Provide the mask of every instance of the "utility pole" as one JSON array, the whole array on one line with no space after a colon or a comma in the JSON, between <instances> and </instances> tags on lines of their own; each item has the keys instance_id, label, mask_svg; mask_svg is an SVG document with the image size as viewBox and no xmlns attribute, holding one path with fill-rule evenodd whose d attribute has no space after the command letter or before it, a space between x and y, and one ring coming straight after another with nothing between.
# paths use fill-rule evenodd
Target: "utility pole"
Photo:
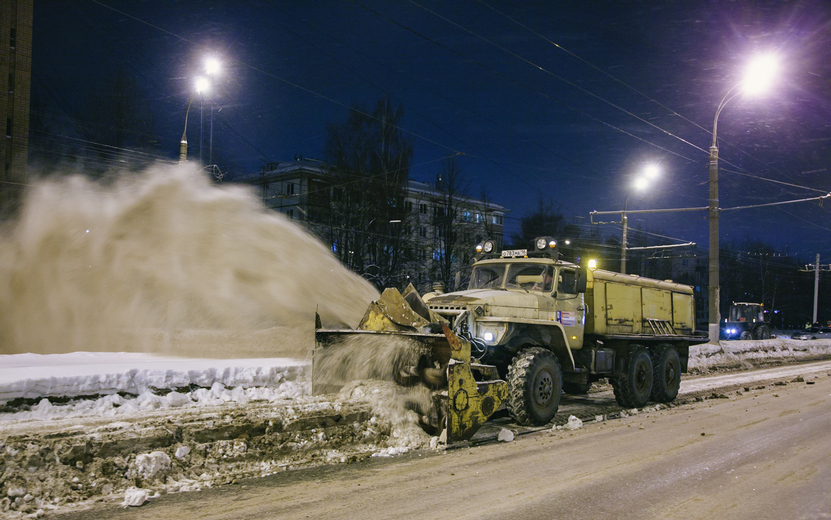
<instances>
[{"instance_id":1,"label":"utility pole","mask_svg":"<svg viewBox=\"0 0 831 520\"><path fill-rule=\"evenodd\" d=\"M802 272L807 272L814 271L815 279L813 305L813 315L812 324L817 323L818 319L818 295L820 271L831 271L831 265L820 265L820 254L816 253L816 263L806 265Z\"/></svg>"},{"instance_id":2,"label":"utility pole","mask_svg":"<svg viewBox=\"0 0 831 520\"><path fill-rule=\"evenodd\" d=\"M813 318L812 323L817 323L818 317L818 295L819 281L820 259L820 255L818 252L816 256L815 271L814 298L813 303Z\"/></svg>"}]
</instances>

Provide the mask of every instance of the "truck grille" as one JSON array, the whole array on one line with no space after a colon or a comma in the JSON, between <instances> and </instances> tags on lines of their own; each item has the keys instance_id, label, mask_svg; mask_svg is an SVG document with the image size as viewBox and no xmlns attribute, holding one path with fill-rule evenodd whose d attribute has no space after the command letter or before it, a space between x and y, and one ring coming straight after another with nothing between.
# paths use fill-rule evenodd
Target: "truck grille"
<instances>
[{"instance_id":1,"label":"truck grille","mask_svg":"<svg viewBox=\"0 0 831 520\"><path fill-rule=\"evenodd\" d=\"M466 306L454 305L446 305L428 305L428 308L433 311L444 317L451 316L458 316L466 310Z\"/></svg>"}]
</instances>

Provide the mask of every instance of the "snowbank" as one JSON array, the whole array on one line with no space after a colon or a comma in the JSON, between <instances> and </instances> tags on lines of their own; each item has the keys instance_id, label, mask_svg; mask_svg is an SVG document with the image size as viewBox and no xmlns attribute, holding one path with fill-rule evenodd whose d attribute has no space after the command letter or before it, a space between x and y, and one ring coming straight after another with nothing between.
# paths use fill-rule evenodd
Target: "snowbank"
<instances>
[{"instance_id":1,"label":"snowbank","mask_svg":"<svg viewBox=\"0 0 831 520\"><path fill-rule=\"evenodd\" d=\"M7 407L7 413L0 413L0 420L41 420L91 415L116 416L148 410L214 405L229 402L244 404L251 401L275 401L302 397L310 394L309 361L287 358L238 359L202 359L167 357L152 354L75 352L68 354L41 355L37 354L0 355L0 405L23 399L32 406ZM717 344L702 344L690 348L689 370L693 373L705 373L721 370L740 369L770 362L786 362L831 355L831 340L802 341L787 339L773 339L754 341L722 341Z\"/></svg>"},{"instance_id":2,"label":"snowbank","mask_svg":"<svg viewBox=\"0 0 831 520\"><path fill-rule=\"evenodd\" d=\"M815 340L807 341L778 338L769 340L725 341L719 341L718 344L708 343L690 347L689 371L693 373L705 373L717 370L749 368L755 365L776 362L786 362L825 356L831 356L831 340Z\"/></svg>"},{"instance_id":3,"label":"snowbank","mask_svg":"<svg viewBox=\"0 0 831 520\"><path fill-rule=\"evenodd\" d=\"M226 402L244 403L254 400L274 401L308 394L309 366L307 361L285 358L219 360L165 357L151 354L74 352L69 354L21 354L0 356L0 405L15 400L41 400L27 411L0 414L0 419L46 419L87 415L114 416L148 410L220 404ZM66 404L53 404L70 398Z\"/></svg>"}]
</instances>

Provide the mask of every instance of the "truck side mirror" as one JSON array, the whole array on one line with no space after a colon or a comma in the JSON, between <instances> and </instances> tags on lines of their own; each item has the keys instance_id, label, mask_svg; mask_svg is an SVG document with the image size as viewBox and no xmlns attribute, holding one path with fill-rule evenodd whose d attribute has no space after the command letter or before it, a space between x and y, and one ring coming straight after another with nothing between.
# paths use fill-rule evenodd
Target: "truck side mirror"
<instances>
[{"instance_id":1,"label":"truck side mirror","mask_svg":"<svg viewBox=\"0 0 831 520\"><path fill-rule=\"evenodd\" d=\"M587 273L585 268L581 267L578 271L577 286L577 293L585 293L587 286Z\"/></svg>"}]
</instances>

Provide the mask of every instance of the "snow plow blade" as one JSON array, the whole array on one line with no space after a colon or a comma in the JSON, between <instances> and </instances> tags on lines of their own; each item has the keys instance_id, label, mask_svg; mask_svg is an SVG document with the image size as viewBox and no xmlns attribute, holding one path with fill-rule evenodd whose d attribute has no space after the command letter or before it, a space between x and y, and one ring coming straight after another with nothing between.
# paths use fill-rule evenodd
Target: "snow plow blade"
<instances>
[{"instance_id":1,"label":"snow plow blade","mask_svg":"<svg viewBox=\"0 0 831 520\"><path fill-rule=\"evenodd\" d=\"M378 379L392 381L404 387L423 385L432 391L432 405L428 408L413 406L423 430L432 435L438 435L445 429L447 443L469 440L508 397L508 385L499 376L494 366L472 363L470 343L454 334L443 319L429 311L415 290L410 285L402 295L395 289L386 289L378 300L371 303L356 330L328 330L320 328L320 319L316 315L315 346L312 365L312 391L314 395L336 392L351 381L365 379Z\"/></svg>"}]
</instances>

